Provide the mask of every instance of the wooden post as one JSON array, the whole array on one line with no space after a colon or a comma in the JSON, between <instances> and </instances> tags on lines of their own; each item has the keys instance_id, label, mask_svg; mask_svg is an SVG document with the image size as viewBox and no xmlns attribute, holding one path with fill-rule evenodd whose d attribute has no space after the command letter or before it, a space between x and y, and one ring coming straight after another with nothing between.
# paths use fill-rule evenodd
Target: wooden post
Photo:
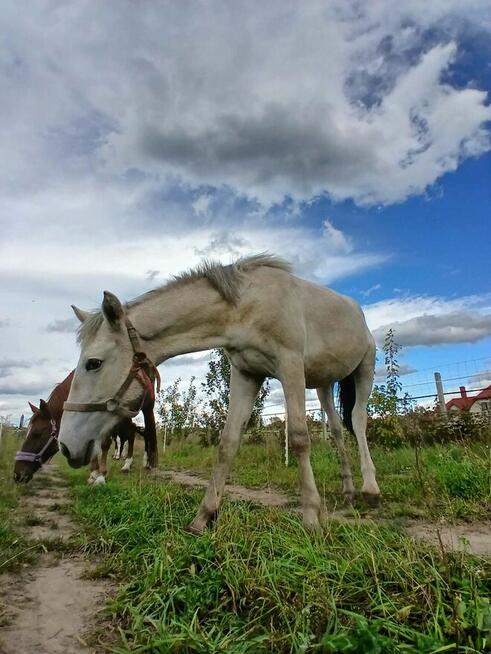
<instances>
[{"instance_id":1,"label":"wooden post","mask_svg":"<svg viewBox=\"0 0 491 654\"><path fill-rule=\"evenodd\" d=\"M324 441L328 440L327 439L326 419L326 415L324 409L321 409L321 413L322 431L322 436Z\"/></svg>"},{"instance_id":2,"label":"wooden post","mask_svg":"<svg viewBox=\"0 0 491 654\"><path fill-rule=\"evenodd\" d=\"M288 430L288 423L287 410L285 405L285 466L288 467L289 463L289 449Z\"/></svg>"},{"instance_id":3,"label":"wooden post","mask_svg":"<svg viewBox=\"0 0 491 654\"><path fill-rule=\"evenodd\" d=\"M163 447L163 453L165 453L166 449L167 431L167 427L168 426L164 425L164 430Z\"/></svg>"},{"instance_id":4,"label":"wooden post","mask_svg":"<svg viewBox=\"0 0 491 654\"><path fill-rule=\"evenodd\" d=\"M434 375L437 393L438 398L438 402L441 414L445 416L447 415L447 411L446 407L445 400L441 375L439 372L435 372Z\"/></svg>"}]
</instances>

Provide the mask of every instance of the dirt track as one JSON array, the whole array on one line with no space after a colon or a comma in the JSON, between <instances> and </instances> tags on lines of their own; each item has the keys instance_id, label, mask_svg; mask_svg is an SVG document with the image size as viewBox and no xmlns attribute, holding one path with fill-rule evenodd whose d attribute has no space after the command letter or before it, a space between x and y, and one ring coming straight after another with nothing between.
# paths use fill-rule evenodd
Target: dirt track
<instances>
[{"instance_id":1,"label":"dirt track","mask_svg":"<svg viewBox=\"0 0 491 654\"><path fill-rule=\"evenodd\" d=\"M424 521L411 521L404 525L404 529L412 536L429 542L436 547L443 548L448 551L466 551L475 555L491 557L491 522L478 522L457 524L439 523ZM298 505L298 498L289 496L280 491L267 489L251 489L243 486L226 484L226 491L227 495L235 500L250 501L267 506L292 508ZM187 472L177 471L158 472L158 475L172 480L184 486L205 488L208 484L208 480ZM327 519L345 522L375 522L376 520L368 518L354 518L349 511L335 511L328 514Z\"/></svg>"},{"instance_id":2,"label":"dirt track","mask_svg":"<svg viewBox=\"0 0 491 654\"><path fill-rule=\"evenodd\" d=\"M25 497L19 511L19 520L32 544L39 543L45 545L45 550L35 565L15 574L4 575L0 580L0 602L2 610L2 621L7 623L0 636L0 654L80 654L97 651L85 642L84 635L94 627L94 617L104 602L104 597L107 592L107 584L83 578L87 568L81 558L63 555L61 545L76 533L76 527L63 510L67 502L67 494L63 479L56 470L56 466L50 465L38 474L32 483L31 494Z\"/></svg>"}]
</instances>

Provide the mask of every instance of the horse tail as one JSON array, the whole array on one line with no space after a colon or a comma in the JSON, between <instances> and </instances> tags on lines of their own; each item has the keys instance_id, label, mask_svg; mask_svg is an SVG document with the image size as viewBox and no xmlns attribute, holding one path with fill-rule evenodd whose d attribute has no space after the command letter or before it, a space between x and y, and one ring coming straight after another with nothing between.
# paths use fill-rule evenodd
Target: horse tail
<instances>
[{"instance_id":1,"label":"horse tail","mask_svg":"<svg viewBox=\"0 0 491 654\"><path fill-rule=\"evenodd\" d=\"M345 427L348 431L354 435L352 420L352 413L356 399L356 388L355 384L354 373L352 373L345 378L339 381L339 393L338 395L342 420Z\"/></svg>"}]
</instances>

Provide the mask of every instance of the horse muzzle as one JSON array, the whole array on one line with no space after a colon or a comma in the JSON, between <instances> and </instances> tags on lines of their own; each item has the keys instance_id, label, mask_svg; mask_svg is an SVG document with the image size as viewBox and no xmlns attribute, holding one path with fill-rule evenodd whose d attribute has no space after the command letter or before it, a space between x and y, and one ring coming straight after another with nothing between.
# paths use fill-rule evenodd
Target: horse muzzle
<instances>
[{"instance_id":1,"label":"horse muzzle","mask_svg":"<svg viewBox=\"0 0 491 654\"><path fill-rule=\"evenodd\" d=\"M33 478L34 471L26 467L18 468L20 467L16 466L13 473L13 478L15 483L28 483Z\"/></svg>"},{"instance_id":2,"label":"horse muzzle","mask_svg":"<svg viewBox=\"0 0 491 654\"><path fill-rule=\"evenodd\" d=\"M65 457L71 467L76 469L89 464L91 460L93 455L94 445L94 441L93 439L88 442L84 452L76 456L70 453L68 447L64 444L60 442L60 448L62 453Z\"/></svg>"}]
</instances>

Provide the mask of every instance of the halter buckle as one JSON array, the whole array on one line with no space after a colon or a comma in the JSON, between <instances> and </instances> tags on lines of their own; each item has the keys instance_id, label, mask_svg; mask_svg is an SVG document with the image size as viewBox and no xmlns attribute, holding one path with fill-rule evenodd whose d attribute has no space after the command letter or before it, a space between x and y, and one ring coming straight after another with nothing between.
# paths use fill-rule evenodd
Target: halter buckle
<instances>
[{"instance_id":1,"label":"halter buckle","mask_svg":"<svg viewBox=\"0 0 491 654\"><path fill-rule=\"evenodd\" d=\"M107 411L112 413L116 412L119 406L119 404L117 400L113 399L109 399L106 404L106 407Z\"/></svg>"}]
</instances>

